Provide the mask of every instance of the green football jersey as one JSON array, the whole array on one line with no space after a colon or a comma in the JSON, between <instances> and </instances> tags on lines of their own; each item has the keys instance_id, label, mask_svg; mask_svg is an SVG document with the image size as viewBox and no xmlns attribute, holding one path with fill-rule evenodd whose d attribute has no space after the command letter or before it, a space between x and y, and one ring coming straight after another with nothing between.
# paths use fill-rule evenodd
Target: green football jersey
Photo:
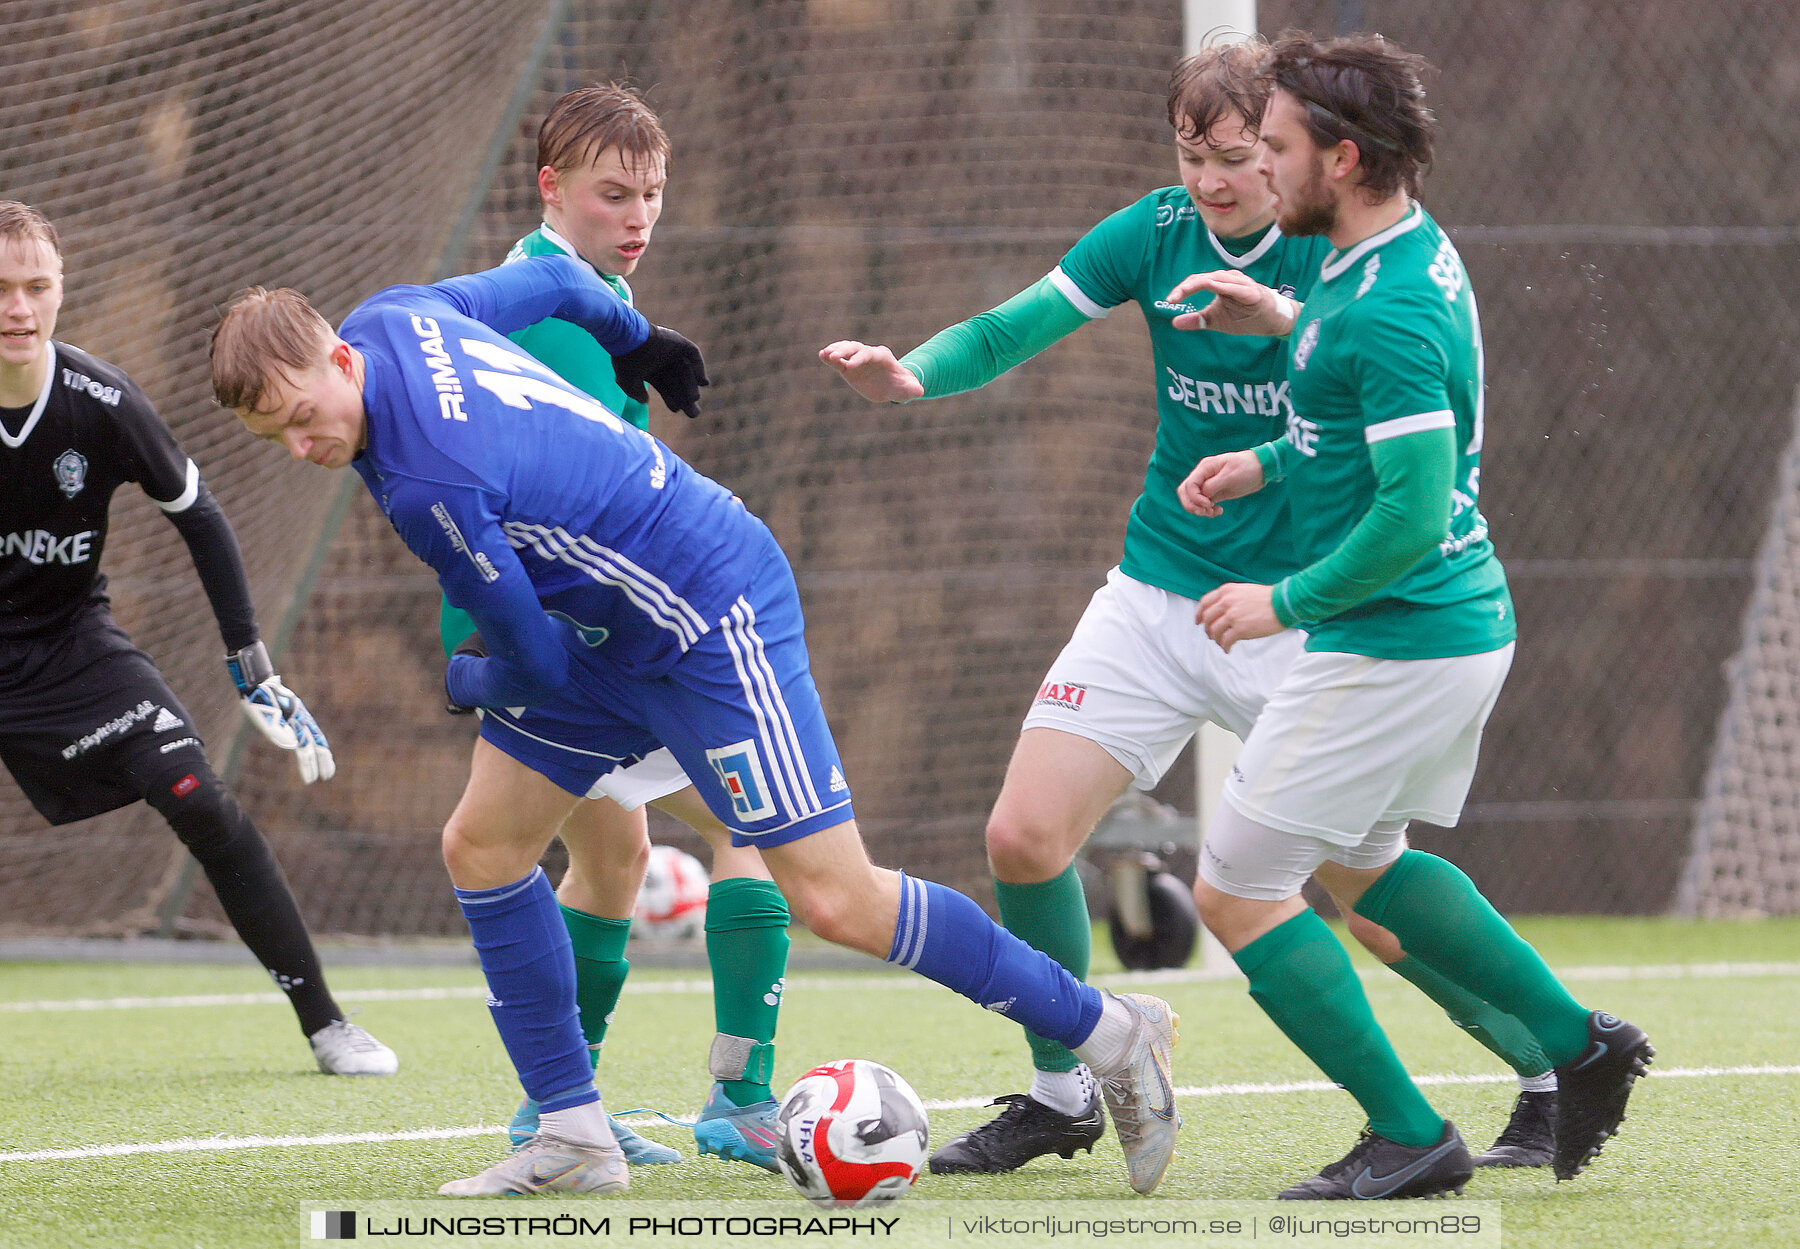
<instances>
[{"instance_id":1,"label":"green football jersey","mask_svg":"<svg viewBox=\"0 0 1800 1249\"><path fill-rule=\"evenodd\" d=\"M559 375L641 430L648 427L648 404L628 398L617 384L611 357L589 334L570 322L549 318L508 336ZM572 246L546 224L518 241L505 257L508 263L531 256L562 253L581 259ZM595 271L627 304L632 303L632 292L624 277Z\"/></svg>"},{"instance_id":2,"label":"green football jersey","mask_svg":"<svg viewBox=\"0 0 1800 1249\"><path fill-rule=\"evenodd\" d=\"M1126 301L1136 301L1148 325L1153 351L1159 425L1142 492L1128 516L1121 567L1128 576L1185 597L1198 598L1225 582L1272 583L1301 566L1290 535L1284 490L1273 486L1234 504L1219 518L1201 518L1184 511L1175 489L1201 458L1257 445L1280 435L1293 411L1284 370L1285 345L1278 339L1175 330L1171 319L1208 302L1169 304L1164 296L1188 275L1231 268L1296 299L1306 301L1327 247L1325 240L1284 238L1274 226L1242 239L1220 240L1203 224L1184 187L1162 187L1097 224L1068 253L1050 278L1077 309L1094 319Z\"/></svg>"},{"instance_id":3,"label":"green football jersey","mask_svg":"<svg viewBox=\"0 0 1800 1249\"><path fill-rule=\"evenodd\" d=\"M1401 221L1343 252L1329 251L1289 339L1288 372L1293 406L1281 455L1300 556L1309 566L1335 552L1374 505L1376 484L1369 448L1385 441L1438 430L1453 430L1455 461L1448 531L1438 545L1383 588L1325 621L1301 621L1310 634L1307 648L1405 660L1490 652L1514 640L1516 624L1504 572L1494 553L1478 503L1483 417L1483 353L1476 302L1458 251L1428 214L1416 205ZM1279 609L1284 586L1275 587Z\"/></svg>"}]
</instances>

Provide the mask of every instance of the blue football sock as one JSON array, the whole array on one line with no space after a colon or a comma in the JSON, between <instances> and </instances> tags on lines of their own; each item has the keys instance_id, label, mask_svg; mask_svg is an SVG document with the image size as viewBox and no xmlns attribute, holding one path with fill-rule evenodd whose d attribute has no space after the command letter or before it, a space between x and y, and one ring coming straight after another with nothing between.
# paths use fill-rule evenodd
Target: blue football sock
<instances>
[{"instance_id":1,"label":"blue football sock","mask_svg":"<svg viewBox=\"0 0 1800 1249\"><path fill-rule=\"evenodd\" d=\"M916 971L987 1008L1017 1021L1033 1032L1073 1048L1088 1039L1100 1017L1103 999L1099 991L1074 978L1063 966L993 922L971 899L948 887L902 874L899 914L894 941L886 960Z\"/></svg>"},{"instance_id":2,"label":"blue football sock","mask_svg":"<svg viewBox=\"0 0 1800 1249\"><path fill-rule=\"evenodd\" d=\"M575 971L570 939L555 896L541 868L535 868L529 877L497 888L477 890L455 889L489 988L489 1009L526 1093L547 1113L597 1100L586 1042L579 1026L575 994Z\"/></svg>"}]
</instances>

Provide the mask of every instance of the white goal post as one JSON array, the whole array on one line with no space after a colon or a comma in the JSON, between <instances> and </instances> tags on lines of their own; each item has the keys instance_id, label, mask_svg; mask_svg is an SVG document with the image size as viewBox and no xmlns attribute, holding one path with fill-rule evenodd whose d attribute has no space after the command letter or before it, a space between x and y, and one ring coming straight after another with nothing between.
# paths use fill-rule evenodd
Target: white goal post
<instances>
[{"instance_id":1,"label":"white goal post","mask_svg":"<svg viewBox=\"0 0 1800 1249\"><path fill-rule=\"evenodd\" d=\"M1197 845L1204 842L1209 821L1240 748L1240 741L1229 731L1209 722L1202 726L1194 741L1196 790ZM1224 27L1250 36L1256 32L1256 0L1183 0L1183 50L1186 55L1198 51L1209 33ZM1211 971L1229 969L1233 964L1227 951L1202 924L1200 935L1202 968Z\"/></svg>"}]
</instances>

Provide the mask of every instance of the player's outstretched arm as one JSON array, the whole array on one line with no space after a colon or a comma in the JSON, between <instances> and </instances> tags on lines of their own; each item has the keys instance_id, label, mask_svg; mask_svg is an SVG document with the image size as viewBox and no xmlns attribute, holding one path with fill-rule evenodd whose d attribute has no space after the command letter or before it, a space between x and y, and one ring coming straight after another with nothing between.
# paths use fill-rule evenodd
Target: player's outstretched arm
<instances>
[{"instance_id":1,"label":"player's outstretched arm","mask_svg":"<svg viewBox=\"0 0 1800 1249\"><path fill-rule=\"evenodd\" d=\"M1178 498L1184 508L1195 515L1215 518L1223 513L1222 503L1258 492L1266 482L1262 464L1253 449L1206 457L1201 460L1177 487Z\"/></svg>"},{"instance_id":2,"label":"player's outstretched arm","mask_svg":"<svg viewBox=\"0 0 1800 1249\"><path fill-rule=\"evenodd\" d=\"M615 375L623 391L633 400L647 401L646 383L655 388L669 408L696 417L701 409L699 389L710 384L699 347L676 332L652 325L582 263L562 254L530 257L481 272L448 279L431 287L460 312L506 335L552 317L581 326L614 358Z\"/></svg>"},{"instance_id":3,"label":"player's outstretched arm","mask_svg":"<svg viewBox=\"0 0 1800 1249\"><path fill-rule=\"evenodd\" d=\"M551 317L576 324L591 334L610 355L619 356L644 344L653 329L645 317L621 299L584 264L561 254L530 257L488 270L442 280L429 288L457 311L506 335Z\"/></svg>"},{"instance_id":4,"label":"player's outstretched arm","mask_svg":"<svg viewBox=\"0 0 1800 1249\"><path fill-rule=\"evenodd\" d=\"M1166 301L1177 304L1200 292L1210 292L1216 297L1199 311L1180 314L1172 319L1171 326L1182 331L1203 329L1232 334L1282 337L1292 332L1301 304L1234 269L1190 275L1171 290Z\"/></svg>"},{"instance_id":5,"label":"player's outstretched arm","mask_svg":"<svg viewBox=\"0 0 1800 1249\"><path fill-rule=\"evenodd\" d=\"M901 365L888 347L844 340L829 345L818 353L821 361L835 369L860 396L875 402L903 402L924 397L924 387L916 374Z\"/></svg>"},{"instance_id":6,"label":"player's outstretched arm","mask_svg":"<svg viewBox=\"0 0 1800 1249\"><path fill-rule=\"evenodd\" d=\"M1049 347L1087 322L1090 316L1077 308L1049 275L998 306L940 331L896 363L889 349L848 340L832 344L820 352L821 361L837 369L857 392L874 401L903 402L918 398L935 398L976 390Z\"/></svg>"}]
</instances>

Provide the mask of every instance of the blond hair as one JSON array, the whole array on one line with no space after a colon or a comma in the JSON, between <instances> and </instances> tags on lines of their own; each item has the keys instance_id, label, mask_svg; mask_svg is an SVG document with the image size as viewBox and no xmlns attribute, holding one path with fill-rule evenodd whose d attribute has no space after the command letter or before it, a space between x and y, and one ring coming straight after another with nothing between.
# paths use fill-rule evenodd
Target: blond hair
<instances>
[{"instance_id":1,"label":"blond hair","mask_svg":"<svg viewBox=\"0 0 1800 1249\"><path fill-rule=\"evenodd\" d=\"M209 354L214 395L220 405L242 412L260 411L272 381L289 380L322 362L335 335L330 325L298 291L286 287L272 291L256 285L231 299L213 332Z\"/></svg>"},{"instance_id":2,"label":"blond hair","mask_svg":"<svg viewBox=\"0 0 1800 1249\"><path fill-rule=\"evenodd\" d=\"M617 147L626 166L633 169L666 165L672 148L655 112L629 87L615 83L589 85L566 93L555 102L537 132L537 167L549 167L561 173L591 165L608 147Z\"/></svg>"},{"instance_id":3,"label":"blond hair","mask_svg":"<svg viewBox=\"0 0 1800 1249\"><path fill-rule=\"evenodd\" d=\"M48 245L57 256L61 257L60 241L52 223L38 210L18 201L0 200L0 242L29 241L40 241Z\"/></svg>"}]
</instances>

